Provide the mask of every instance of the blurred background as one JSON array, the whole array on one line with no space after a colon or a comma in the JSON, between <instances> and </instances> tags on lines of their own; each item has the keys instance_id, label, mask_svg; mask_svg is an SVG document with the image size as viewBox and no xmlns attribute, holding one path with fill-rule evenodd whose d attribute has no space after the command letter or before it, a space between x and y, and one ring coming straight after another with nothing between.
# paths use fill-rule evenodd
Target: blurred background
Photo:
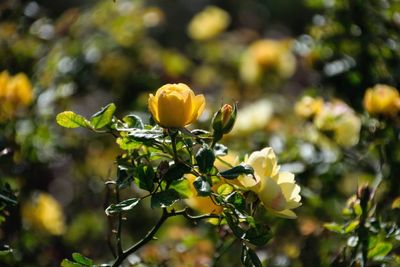
<instances>
[{"instance_id":1,"label":"blurred background","mask_svg":"<svg viewBox=\"0 0 400 267\"><path fill-rule=\"evenodd\" d=\"M366 89L382 82L396 88L400 81L400 2L394 0L366 1L334 0L222 0L218 1L198 0L133 0L39 1L1 0L0 6L0 200L0 266L57 266L73 252L80 252L100 263L113 259L107 242L115 223L103 213L111 194L104 182L115 178L115 157L122 152L110 136L95 134L85 130L66 130L56 125L54 116L61 111L72 110L87 117L112 101L117 105L117 117L133 112L148 120L147 96L165 83L186 83L197 93L206 94L207 108L196 127L208 127L212 114L223 104L238 101L239 115L234 129L223 141L231 150L231 155L241 155L272 145L284 170L295 172L297 181L302 187L303 206L296 210L299 217L296 221L268 217L264 220L271 226L276 238L257 252L267 266L331 266L346 244L346 237L325 230L322 224L333 221L344 222L343 211L360 184L373 180L376 170L376 159L373 155L361 164L359 160L374 144L365 122L374 123L365 118L362 101ZM160 240L150 243L129 259L133 266L209 266L216 246L218 234L206 223L195 226L183 220L176 220L164 227L159 235ZM145 234L159 216L149 205L144 204L128 215L123 235L125 244L131 244ZM218 266L240 266L240 246L233 246L220 260ZM387 204L386 196L395 197L398 193L389 182L376 194ZM393 165L399 161L398 142L391 146ZM134 186L122 192L124 197L139 194ZM313 121L310 117L315 110L324 107L325 112ZM6 80L13 84L13 93L4 85ZM399 213L387 215L398 219ZM397 141L396 133L389 135ZM393 262L386 266L398 266Z\"/></svg>"}]
</instances>

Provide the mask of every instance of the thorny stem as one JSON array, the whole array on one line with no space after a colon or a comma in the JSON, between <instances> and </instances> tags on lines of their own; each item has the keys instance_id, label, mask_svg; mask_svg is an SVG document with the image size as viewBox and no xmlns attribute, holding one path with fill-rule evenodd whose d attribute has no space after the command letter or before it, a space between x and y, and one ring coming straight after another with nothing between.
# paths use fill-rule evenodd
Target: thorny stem
<instances>
[{"instance_id":1,"label":"thorny stem","mask_svg":"<svg viewBox=\"0 0 400 267\"><path fill-rule=\"evenodd\" d=\"M162 215L159 220L153 228L149 231L145 237L129 248L121 253L116 259L112 266L112 267L116 267L120 266L125 259L130 255L152 240L157 232L169 217L172 217L181 215L188 219L193 220L191 221L196 221L209 218L219 218L219 216L214 214L207 214L195 216L188 214L186 209L178 211L173 210L169 213L166 208L163 208Z\"/></svg>"}]
</instances>

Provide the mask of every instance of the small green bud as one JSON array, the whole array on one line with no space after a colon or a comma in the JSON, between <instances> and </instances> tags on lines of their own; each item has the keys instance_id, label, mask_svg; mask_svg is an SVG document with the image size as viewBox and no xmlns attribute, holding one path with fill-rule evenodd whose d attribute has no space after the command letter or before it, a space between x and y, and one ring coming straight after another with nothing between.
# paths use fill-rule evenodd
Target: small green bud
<instances>
[{"instance_id":1,"label":"small green bud","mask_svg":"<svg viewBox=\"0 0 400 267\"><path fill-rule=\"evenodd\" d=\"M228 104L224 104L215 114L212 120L212 125L214 132L214 136L217 136L222 138L222 135L225 134L229 133L232 129L234 125L236 119L237 113L237 105L236 102L233 106Z\"/></svg>"}]
</instances>

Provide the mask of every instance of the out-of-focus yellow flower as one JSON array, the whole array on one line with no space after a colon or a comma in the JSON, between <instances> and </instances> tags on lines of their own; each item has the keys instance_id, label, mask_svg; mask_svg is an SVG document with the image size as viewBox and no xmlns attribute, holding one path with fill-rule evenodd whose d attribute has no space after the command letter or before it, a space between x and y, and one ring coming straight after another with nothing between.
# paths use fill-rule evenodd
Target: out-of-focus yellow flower
<instances>
[{"instance_id":1,"label":"out-of-focus yellow flower","mask_svg":"<svg viewBox=\"0 0 400 267\"><path fill-rule=\"evenodd\" d=\"M40 193L30 201L26 203L22 206L22 218L25 225L29 228L33 228L54 235L59 235L63 234L66 229L64 216L62 208L58 202L50 195L46 193Z\"/></svg>"},{"instance_id":2,"label":"out-of-focus yellow flower","mask_svg":"<svg viewBox=\"0 0 400 267\"><path fill-rule=\"evenodd\" d=\"M250 104L242 109L238 109L237 117L234 125L230 135L243 135L255 131L263 129L271 119L273 112L273 108L272 104L269 100L263 99Z\"/></svg>"},{"instance_id":3,"label":"out-of-focus yellow flower","mask_svg":"<svg viewBox=\"0 0 400 267\"><path fill-rule=\"evenodd\" d=\"M196 177L193 175L187 175L186 178L189 182L190 186L190 190L192 193L190 197L185 200L186 204L191 208L198 211L198 212L206 214L210 213L219 214L222 212L223 208L215 203L208 197L198 196L196 190L193 185L193 183ZM239 160L237 154L233 152L231 152L226 155L217 158L215 162L215 167L221 172L229 169L239 163ZM226 183L238 185L236 180L226 180L221 178L219 182L214 184L212 187L212 192L217 192L218 187Z\"/></svg>"},{"instance_id":4,"label":"out-of-focus yellow flower","mask_svg":"<svg viewBox=\"0 0 400 267\"><path fill-rule=\"evenodd\" d=\"M259 40L251 44L244 53L242 59L242 63L240 69L241 76L244 81L251 84L260 80L265 73L269 72L275 72L284 78L292 76L295 70L296 64L296 60L291 50L292 40L276 40L262 39L264 40Z\"/></svg>"},{"instance_id":5,"label":"out-of-focus yellow flower","mask_svg":"<svg viewBox=\"0 0 400 267\"><path fill-rule=\"evenodd\" d=\"M381 114L390 116L394 115L399 111L400 107L400 98L399 93L396 88L386 85L382 84L378 84L371 88L367 89L364 98L363 102L365 110L369 113L374 114Z\"/></svg>"},{"instance_id":6,"label":"out-of-focus yellow flower","mask_svg":"<svg viewBox=\"0 0 400 267\"><path fill-rule=\"evenodd\" d=\"M230 22L230 17L228 13L222 9L215 6L208 6L202 11L194 16L190 22L187 29L188 34L192 39L197 40L208 40L213 38L217 36L225 30L228 26Z\"/></svg>"},{"instance_id":7,"label":"out-of-focus yellow flower","mask_svg":"<svg viewBox=\"0 0 400 267\"><path fill-rule=\"evenodd\" d=\"M297 115L304 118L309 118L314 116L319 113L322 109L324 105L324 100L320 97L314 98L310 96L303 96L295 105L294 109L296 114Z\"/></svg>"},{"instance_id":8,"label":"out-of-focus yellow flower","mask_svg":"<svg viewBox=\"0 0 400 267\"><path fill-rule=\"evenodd\" d=\"M336 100L331 102L325 103L322 110L316 115L314 119L314 123L317 128L321 130L329 131L333 131L335 141L340 145L346 147L354 146L358 143L361 126L361 120L348 105L341 101Z\"/></svg>"},{"instance_id":9,"label":"out-of-focus yellow flower","mask_svg":"<svg viewBox=\"0 0 400 267\"><path fill-rule=\"evenodd\" d=\"M254 171L254 177L249 175L243 175L238 178L238 181L243 187L256 193L266 209L273 214L279 217L292 219L297 218L296 214L291 210L298 207L301 205L300 186L295 183L294 175L289 172L279 172L280 167L277 163L277 158L272 148L267 147L262 150L253 152L248 158L245 163L253 167Z\"/></svg>"},{"instance_id":10,"label":"out-of-focus yellow flower","mask_svg":"<svg viewBox=\"0 0 400 267\"><path fill-rule=\"evenodd\" d=\"M167 84L158 89L155 96L151 93L148 100L149 109L152 114L155 121L162 127L174 127L176 128L183 127L197 120L205 108L205 99L203 95L196 95L186 84L180 83L178 84Z\"/></svg>"},{"instance_id":11,"label":"out-of-focus yellow flower","mask_svg":"<svg viewBox=\"0 0 400 267\"><path fill-rule=\"evenodd\" d=\"M222 213L223 209L223 207L218 205L212 200L210 196L198 196L195 188L193 184L196 178L194 175L190 174L185 176L188 181L189 181L189 185L192 193L192 196L185 200L186 204L191 208L201 213L208 214L218 214ZM217 189L223 182L223 180L222 179L221 182L213 185L212 189L215 193Z\"/></svg>"},{"instance_id":12,"label":"out-of-focus yellow flower","mask_svg":"<svg viewBox=\"0 0 400 267\"><path fill-rule=\"evenodd\" d=\"M11 77L7 71L0 72L0 122L11 118L19 107L27 106L32 102L33 98L32 86L28 78L25 74L21 73Z\"/></svg>"}]
</instances>

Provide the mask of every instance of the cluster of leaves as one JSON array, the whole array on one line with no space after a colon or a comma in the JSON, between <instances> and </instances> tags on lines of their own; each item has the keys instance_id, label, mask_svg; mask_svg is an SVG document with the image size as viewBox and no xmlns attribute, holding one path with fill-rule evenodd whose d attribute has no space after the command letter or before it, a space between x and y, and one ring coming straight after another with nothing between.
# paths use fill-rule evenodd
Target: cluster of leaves
<instances>
[{"instance_id":1,"label":"cluster of leaves","mask_svg":"<svg viewBox=\"0 0 400 267\"><path fill-rule=\"evenodd\" d=\"M114 116L116 108L114 104L110 104L95 113L89 120L69 110L58 114L56 119L59 125L68 128L84 127L97 132L110 133L116 138L116 142L125 153L117 157L117 177L108 183L114 185L117 196L117 203L110 204L104 212L109 216L117 216L121 221L121 213L131 212L144 198L151 198L151 208L163 210L163 215L151 235L155 234L158 229L167 218L174 216L182 215L190 220L215 219L214 223L219 227L227 224L234 236L242 242L242 263L246 266L261 266L261 263L251 246L263 246L270 240L271 234L268 226L258 223L252 216L259 206L252 194L241 189L228 181L236 179L240 175L253 175L253 169L248 165L242 164L235 166L230 166L227 170L221 171L214 165L218 158L227 154L228 148L221 144L215 142L214 137L222 137L204 130L197 129L190 131L185 128L163 128L149 124L144 124L140 117L132 114L125 116L121 121ZM197 216L191 215L187 207L177 211L175 203L189 197L208 197L218 206L222 207L223 211ZM148 192L144 197L119 200L119 192L133 184ZM138 247L152 239L145 238L129 249L124 251L119 247L116 259L113 266L117 266L131 253ZM191 185L187 178L188 174L196 177ZM215 185L219 185L216 190L212 190ZM116 244L121 247L120 240ZM191 187L195 189L193 193Z\"/></svg>"},{"instance_id":2,"label":"cluster of leaves","mask_svg":"<svg viewBox=\"0 0 400 267\"><path fill-rule=\"evenodd\" d=\"M348 205L343 211L344 216L348 218L343 224L333 223L329 223L325 224L325 228L339 234L347 239L347 243L335 260L332 263L333 266L358 266L367 266L367 264L383 264L387 263L396 264L400 264L399 257L389 253L394 249L396 244L400 238L400 230L397 224L393 222L388 222L376 216L376 205L372 198L372 193L370 187L361 187L357 195L352 198Z\"/></svg>"}]
</instances>

